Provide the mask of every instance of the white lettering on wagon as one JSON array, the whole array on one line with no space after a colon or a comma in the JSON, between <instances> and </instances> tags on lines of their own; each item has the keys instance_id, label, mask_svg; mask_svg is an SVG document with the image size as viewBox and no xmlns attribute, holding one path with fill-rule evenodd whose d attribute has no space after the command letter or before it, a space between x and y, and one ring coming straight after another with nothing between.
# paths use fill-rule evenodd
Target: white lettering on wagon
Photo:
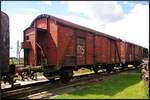
<instances>
[{"instance_id":1,"label":"white lettering on wagon","mask_svg":"<svg viewBox=\"0 0 150 100\"><path fill-rule=\"evenodd\" d=\"M84 46L80 45L77 45L77 54L79 55L83 55L85 53L85 49Z\"/></svg>"}]
</instances>

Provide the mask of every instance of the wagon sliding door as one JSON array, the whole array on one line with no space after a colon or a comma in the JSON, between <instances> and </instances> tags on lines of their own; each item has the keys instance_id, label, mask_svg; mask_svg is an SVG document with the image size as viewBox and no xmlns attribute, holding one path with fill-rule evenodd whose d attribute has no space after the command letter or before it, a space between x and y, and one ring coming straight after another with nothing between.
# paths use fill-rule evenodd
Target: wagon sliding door
<instances>
[{"instance_id":1,"label":"wagon sliding door","mask_svg":"<svg viewBox=\"0 0 150 100\"><path fill-rule=\"evenodd\" d=\"M85 64L85 38L77 37L77 65L81 65Z\"/></svg>"}]
</instances>

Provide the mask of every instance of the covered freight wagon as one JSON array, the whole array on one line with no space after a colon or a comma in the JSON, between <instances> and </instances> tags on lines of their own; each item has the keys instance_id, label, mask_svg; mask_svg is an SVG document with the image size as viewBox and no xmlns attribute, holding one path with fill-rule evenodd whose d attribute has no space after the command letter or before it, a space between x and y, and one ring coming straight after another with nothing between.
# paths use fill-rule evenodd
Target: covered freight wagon
<instances>
[{"instance_id":1,"label":"covered freight wagon","mask_svg":"<svg viewBox=\"0 0 150 100\"><path fill-rule=\"evenodd\" d=\"M8 81L13 87L15 72L15 65L11 64L10 66L9 63L9 37L10 39L9 34L9 16L5 13L1 11L1 28L0 32L1 30L0 35L0 67L1 77L1 81L6 81L4 82Z\"/></svg>"},{"instance_id":2,"label":"covered freight wagon","mask_svg":"<svg viewBox=\"0 0 150 100\"><path fill-rule=\"evenodd\" d=\"M9 18L7 14L1 11L1 25L0 40L0 69L2 74L5 73L9 72Z\"/></svg>"},{"instance_id":3,"label":"covered freight wagon","mask_svg":"<svg viewBox=\"0 0 150 100\"><path fill-rule=\"evenodd\" d=\"M132 64L136 66L141 62L144 57L143 49L144 48L133 43L125 41L121 41L120 43L121 53L121 59L122 63L127 65L128 64Z\"/></svg>"},{"instance_id":4,"label":"covered freight wagon","mask_svg":"<svg viewBox=\"0 0 150 100\"><path fill-rule=\"evenodd\" d=\"M40 65L44 66L44 75L50 78L55 78L51 76L56 76L62 74L72 75L73 70L76 69L83 67L89 68L93 68L96 72L99 66L100 66L107 69L108 73L110 71L111 67L121 63L126 62L126 60L121 58L124 54L124 48L120 46L123 45L123 44L120 39L100 32L69 22L55 17L50 15L44 14L43 14L34 19L30 26L24 32L24 41L23 45L24 51L24 64L26 65L35 66Z\"/></svg>"}]
</instances>

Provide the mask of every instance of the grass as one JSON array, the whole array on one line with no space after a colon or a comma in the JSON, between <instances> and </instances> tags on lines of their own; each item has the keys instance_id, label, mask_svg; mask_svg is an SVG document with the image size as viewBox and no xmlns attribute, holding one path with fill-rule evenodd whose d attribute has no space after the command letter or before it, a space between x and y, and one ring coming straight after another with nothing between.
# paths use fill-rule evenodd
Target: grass
<instances>
[{"instance_id":1,"label":"grass","mask_svg":"<svg viewBox=\"0 0 150 100\"><path fill-rule=\"evenodd\" d=\"M52 99L148 99L148 90L145 86L145 84L144 80L140 79L140 73L136 73L132 74L120 75L116 77L115 77L111 80L107 80L103 82L97 84L93 86L94 85L86 86L85 88L76 90L72 92L58 96L57 96Z\"/></svg>"},{"instance_id":2,"label":"grass","mask_svg":"<svg viewBox=\"0 0 150 100\"><path fill-rule=\"evenodd\" d=\"M17 64L17 60L15 59L14 58L12 62L12 59L9 59L9 64ZM20 58L20 63L23 64L24 62L24 58Z\"/></svg>"}]
</instances>

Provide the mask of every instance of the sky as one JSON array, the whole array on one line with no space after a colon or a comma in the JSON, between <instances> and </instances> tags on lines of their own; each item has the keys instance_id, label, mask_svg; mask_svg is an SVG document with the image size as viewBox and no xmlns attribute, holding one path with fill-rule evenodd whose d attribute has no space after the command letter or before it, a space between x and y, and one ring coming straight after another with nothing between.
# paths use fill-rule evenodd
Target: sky
<instances>
[{"instance_id":1,"label":"sky","mask_svg":"<svg viewBox=\"0 0 150 100\"><path fill-rule=\"evenodd\" d=\"M24 41L23 40L23 31L27 28L28 28L31 23L38 15L43 14L47 14L52 15L71 22L102 32L122 39L139 45L144 47L149 48L149 2L147 1L2 1L1 4L1 11L5 12L9 17L10 27L10 57L16 57L17 39L20 42ZM21 53L21 57L23 57L23 50Z\"/></svg>"}]
</instances>

